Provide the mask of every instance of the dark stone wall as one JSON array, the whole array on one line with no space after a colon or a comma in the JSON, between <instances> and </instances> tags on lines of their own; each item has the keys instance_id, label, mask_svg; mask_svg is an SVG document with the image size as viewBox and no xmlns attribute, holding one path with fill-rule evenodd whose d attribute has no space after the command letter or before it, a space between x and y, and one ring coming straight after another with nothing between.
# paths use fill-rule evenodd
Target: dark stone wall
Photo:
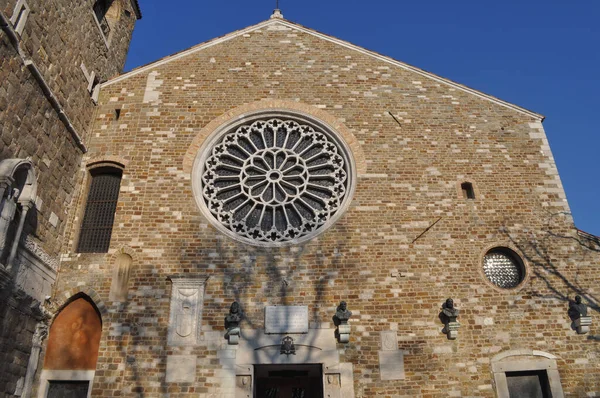
<instances>
[{"instance_id":1,"label":"dark stone wall","mask_svg":"<svg viewBox=\"0 0 600 398\"><path fill-rule=\"evenodd\" d=\"M36 326L41 314L34 312L36 307L32 298L20 292L15 292L10 285L10 277L4 270L0 270L0 285L1 289L0 298L0 393L2 397L13 397L19 381L25 377L32 344L32 339Z\"/></svg>"}]
</instances>

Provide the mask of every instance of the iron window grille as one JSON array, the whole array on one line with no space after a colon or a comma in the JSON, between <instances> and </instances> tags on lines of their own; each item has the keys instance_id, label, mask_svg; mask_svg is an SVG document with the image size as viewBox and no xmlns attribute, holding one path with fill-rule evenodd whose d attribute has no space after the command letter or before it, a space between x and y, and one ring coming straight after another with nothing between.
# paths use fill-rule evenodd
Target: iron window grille
<instances>
[{"instance_id":1,"label":"iron window grille","mask_svg":"<svg viewBox=\"0 0 600 398\"><path fill-rule=\"evenodd\" d=\"M77 252L82 253L98 253L107 252L109 248L119 193L122 171L119 169L103 167L91 170L92 178L81 229Z\"/></svg>"},{"instance_id":2,"label":"iron window grille","mask_svg":"<svg viewBox=\"0 0 600 398\"><path fill-rule=\"evenodd\" d=\"M519 256L514 252L507 248L496 248L491 250L485 255L483 267L485 275L491 283L501 288L509 289L517 287L525 278L525 267Z\"/></svg>"}]
</instances>

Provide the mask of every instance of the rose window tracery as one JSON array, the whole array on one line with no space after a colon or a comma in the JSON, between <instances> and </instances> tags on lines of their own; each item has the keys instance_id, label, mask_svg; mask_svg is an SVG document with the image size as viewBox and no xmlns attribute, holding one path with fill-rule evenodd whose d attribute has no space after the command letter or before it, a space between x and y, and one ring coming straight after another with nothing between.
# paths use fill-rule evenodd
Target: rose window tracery
<instances>
[{"instance_id":1,"label":"rose window tracery","mask_svg":"<svg viewBox=\"0 0 600 398\"><path fill-rule=\"evenodd\" d=\"M289 119L271 118L267 120L256 120L240 126L219 137L206 156L201 173L202 195L206 208L220 225L244 240L254 243L278 244L301 239L317 232L340 210L349 188L349 163L346 155L339 143L323 130L310 124Z\"/></svg>"}]
</instances>

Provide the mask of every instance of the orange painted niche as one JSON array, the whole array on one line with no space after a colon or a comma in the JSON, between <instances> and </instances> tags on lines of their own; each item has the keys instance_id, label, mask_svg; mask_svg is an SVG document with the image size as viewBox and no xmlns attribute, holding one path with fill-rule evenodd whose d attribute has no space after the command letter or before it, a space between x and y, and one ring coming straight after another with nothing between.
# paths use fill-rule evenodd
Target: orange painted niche
<instances>
[{"instance_id":1,"label":"orange painted niche","mask_svg":"<svg viewBox=\"0 0 600 398\"><path fill-rule=\"evenodd\" d=\"M89 302L83 298L78 298L70 303L60 312L51 326L44 363L44 369L59 370L95 370L98 356L102 327L101 319L95 307Z\"/></svg>"}]
</instances>

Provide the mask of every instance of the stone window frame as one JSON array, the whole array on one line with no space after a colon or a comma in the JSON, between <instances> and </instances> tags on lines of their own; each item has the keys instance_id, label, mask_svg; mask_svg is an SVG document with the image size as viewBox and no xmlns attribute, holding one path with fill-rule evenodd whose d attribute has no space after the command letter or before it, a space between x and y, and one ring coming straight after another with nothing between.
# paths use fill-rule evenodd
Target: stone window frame
<instances>
[{"instance_id":1,"label":"stone window frame","mask_svg":"<svg viewBox=\"0 0 600 398\"><path fill-rule=\"evenodd\" d=\"M72 249L74 253L79 253L78 250L81 233L81 229L90 191L92 179L91 171L97 168L107 167L121 170L121 187L125 176L126 162L118 160L110 160L103 159L91 161L86 164L82 193L82 200L76 214L76 219L77 221L74 225L74 232ZM105 254L105 252L93 253L87 252L81 254ZM118 209L118 205L115 213Z\"/></svg>"},{"instance_id":2,"label":"stone window frame","mask_svg":"<svg viewBox=\"0 0 600 398\"><path fill-rule=\"evenodd\" d=\"M25 0L19 0L16 4L10 21L16 33L22 35L28 16L31 11L29 6Z\"/></svg>"},{"instance_id":3,"label":"stone window frame","mask_svg":"<svg viewBox=\"0 0 600 398\"><path fill-rule=\"evenodd\" d=\"M480 197L480 193L477 185L475 181L471 179L464 178L456 181L456 190L458 198L467 202L472 202L477 201ZM470 198L465 197L462 186L462 185L466 183L471 185L471 186L474 197Z\"/></svg>"},{"instance_id":4,"label":"stone window frame","mask_svg":"<svg viewBox=\"0 0 600 398\"><path fill-rule=\"evenodd\" d=\"M505 294L512 294L521 291L529 282L532 273L531 266L521 251L514 245L505 241L499 241L486 245L480 253L477 264L478 264L478 271L481 278L486 285L498 292ZM522 262L524 275L522 280L516 287L510 288L502 288L492 283L485 274L483 266L485 257L492 249L508 249L514 252Z\"/></svg>"},{"instance_id":5,"label":"stone window frame","mask_svg":"<svg viewBox=\"0 0 600 398\"><path fill-rule=\"evenodd\" d=\"M564 398L564 395L556 361L557 357L551 354L541 351L526 349L519 349L501 353L493 357L491 361L491 369L495 386L496 394L497 398L510 398L506 373L509 372L534 371L546 371L551 394L552 398ZM512 357L517 357L519 358L506 359Z\"/></svg>"},{"instance_id":6,"label":"stone window frame","mask_svg":"<svg viewBox=\"0 0 600 398\"><path fill-rule=\"evenodd\" d=\"M240 243L261 247L285 247L302 243L306 243L318 237L330 228L346 213L349 208L355 193L358 178L357 167L352 148L339 131L328 123L306 112L291 109L267 108L253 111L228 120L216 128L212 132L204 141L195 156L191 173L192 189L195 201L202 214L218 231ZM347 161L348 177L348 187L343 201L336 213L326 222L314 232L289 241L272 243L268 242L251 242L222 226L214 217L204 201L201 187L202 172L210 151L222 136L245 124L258 120L268 118L289 119L316 126L326 132L328 136L335 140L339 150L342 150Z\"/></svg>"},{"instance_id":7,"label":"stone window frame","mask_svg":"<svg viewBox=\"0 0 600 398\"><path fill-rule=\"evenodd\" d=\"M98 18L92 6L91 12L100 34L105 44L107 49L111 47L110 46L112 39L115 26L115 23L119 21L119 18L115 19L113 18L107 17L107 15L113 7L118 8L114 13L118 16L121 14L122 4L121 6L120 0L113 0L108 7L102 19L106 19L106 24L109 26L110 30L107 36L103 30L101 21ZM94 0L93 5L97 4L100 1L110 1L108 0Z\"/></svg>"}]
</instances>

